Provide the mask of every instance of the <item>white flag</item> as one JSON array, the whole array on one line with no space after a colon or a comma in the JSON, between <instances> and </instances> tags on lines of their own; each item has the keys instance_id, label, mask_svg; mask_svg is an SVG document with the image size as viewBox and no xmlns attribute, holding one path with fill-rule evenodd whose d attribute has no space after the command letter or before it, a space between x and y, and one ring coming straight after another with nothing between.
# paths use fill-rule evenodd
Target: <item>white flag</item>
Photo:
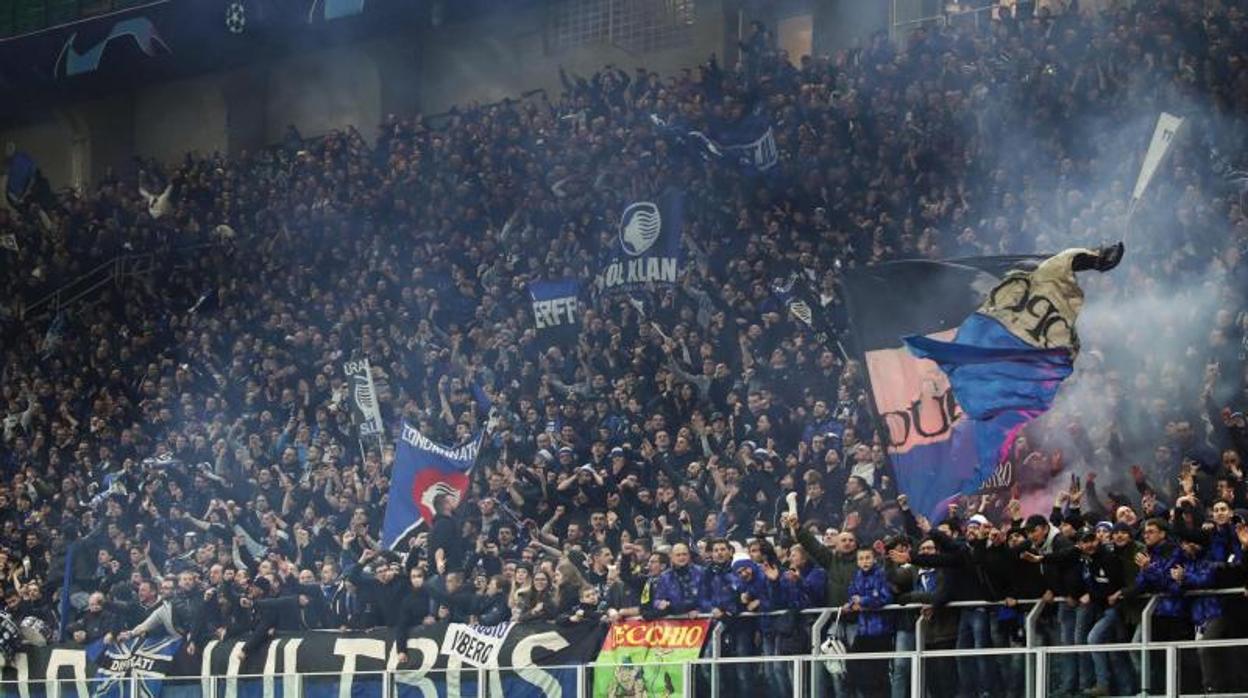
<instances>
[{"instance_id":1,"label":"white flag","mask_svg":"<svg viewBox=\"0 0 1248 698\"><path fill-rule=\"evenodd\" d=\"M1184 122L1183 118L1164 112L1160 115L1133 191L1132 200L1137 201L1142 195L1168 151L1178 130Z\"/></svg>"}]
</instances>

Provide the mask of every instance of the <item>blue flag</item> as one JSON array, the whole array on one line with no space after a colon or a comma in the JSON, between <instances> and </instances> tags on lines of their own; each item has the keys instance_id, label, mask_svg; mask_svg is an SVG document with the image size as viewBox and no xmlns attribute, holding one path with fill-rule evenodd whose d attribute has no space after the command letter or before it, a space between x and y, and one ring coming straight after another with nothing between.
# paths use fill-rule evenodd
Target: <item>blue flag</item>
<instances>
[{"instance_id":1,"label":"blue flag","mask_svg":"<svg viewBox=\"0 0 1248 698\"><path fill-rule=\"evenodd\" d=\"M579 304L580 282L575 279L561 279L548 281L532 281L528 284L535 327L543 345L548 346L560 345L566 347L575 346L580 333L580 313Z\"/></svg>"},{"instance_id":2,"label":"blue flag","mask_svg":"<svg viewBox=\"0 0 1248 698\"><path fill-rule=\"evenodd\" d=\"M175 657L182 646L183 639L179 636L135 637L125 641L106 644L100 639L92 643L86 649L87 658L96 665L96 685L93 695L97 698L155 698L161 695L165 675L170 672ZM130 688L132 679L138 687L138 696L131 696Z\"/></svg>"},{"instance_id":3,"label":"blue flag","mask_svg":"<svg viewBox=\"0 0 1248 698\"><path fill-rule=\"evenodd\" d=\"M896 477L899 491L906 493L914 509L935 518L942 517L941 504L952 495L985 486L985 470L996 468L988 483L997 488L1011 485L1014 467L1008 459L986 466L981 464L979 427L962 406L941 363L920 357L908 349L920 336L953 341L958 330L1012 270L1035 267L1035 258L990 257L951 261L906 260L886 263L852 271L844 280L854 348L863 356L873 404L881 425L881 436Z\"/></svg>"},{"instance_id":4,"label":"blue flag","mask_svg":"<svg viewBox=\"0 0 1248 698\"><path fill-rule=\"evenodd\" d=\"M948 378L958 403L969 418L977 468L964 493L991 477L1000 463L1008 461L1012 445L1024 426L1051 407L1062 382L1071 374L1079 345L1075 325L1084 297L1075 277L1074 263L1077 256L1097 254L1091 250L1071 249L1048 258L1033 271L1013 271L991 290L979 308L960 325L951 341L925 336L909 336L904 341L914 356L934 361Z\"/></svg>"},{"instance_id":5,"label":"blue flag","mask_svg":"<svg viewBox=\"0 0 1248 698\"><path fill-rule=\"evenodd\" d=\"M731 122L726 121L713 124L706 131L690 129L678 117L668 121L652 113L651 121L662 134L689 148L705 161L728 164L747 174L759 174L768 173L779 164L779 153L770 119L761 109L755 109L741 119Z\"/></svg>"},{"instance_id":6,"label":"blue flag","mask_svg":"<svg viewBox=\"0 0 1248 698\"><path fill-rule=\"evenodd\" d=\"M677 283L681 253L681 237L684 226L684 193L677 189L668 189L655 199L634 201L625 207L620 218L618 233L601 256L601 268L594 281L594 295L632 292L642 290L651 285L671 287Z\"/></svg>"},{"instance_id":7,"label":"blue flag","mask_svg":"<svg viewBox=\"0 0 1248 698\"><path fill-rule=\"evenodd\" d=\"M6 194L13 203L20 202L28 192L38 172L38 168L33 158L23 151L16 151L9 159L7 174Z\"/></svg>"},{"instance_id":8,"label":"blue flag","mask_svg":"<svg viewBox=\"0 0 1248 698\"><path fill-rule=\"evenodd\" d=\"M382 546L392 549L422 522L430 525L436 512L435 500L446 495L459 501L467 491L470 471L475 463L481 442L480 434L464 445L453 447L445 447L431 441L412 426L404 424L397 443L387 507L382 528Z\"/></svg>"}]
</instances>

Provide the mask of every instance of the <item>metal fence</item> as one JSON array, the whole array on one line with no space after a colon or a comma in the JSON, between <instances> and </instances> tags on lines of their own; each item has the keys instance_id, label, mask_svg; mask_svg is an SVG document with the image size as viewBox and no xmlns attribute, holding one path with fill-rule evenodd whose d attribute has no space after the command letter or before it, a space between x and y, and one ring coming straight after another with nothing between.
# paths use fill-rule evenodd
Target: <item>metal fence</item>
<instances>
[{"instance_id":1,"label":"metal fence","mask_svg":"<svg viewBox=\"0 0 1248 698\"><path fill-rule=\"evenodd\" d=\"M913 646L905 650L829 655L819 649L838 609L810 609L801 613L810 623L810 649L801 655L720 657L725 624L715 623L702 659L682 663L648 662L643 667L679 666L685 695L727 698L743 695L741 679L748 676L751 696L760 692L795 697L849 695L846 683L868 674L886 672L893 696L945 696L932 682L952 665L989 662L1000 684L991 694L1038 698L1056 694L1063 663L1089 662L1095 654L1114 654L1128 660L1138 688L1127 695L1174 698L1182 696L1248 696L1248 684L1226 693L1183 692L1185 655L1220 650L1238 650L1248 655L1248 641L1241 639L1173 641L1152 641L1152 615L1160 597L1149 597L1142 608L1138 639L1126 643L1048 645L1040 627L1046 610L1067 603L1061 597L1047 603L1039 599L1019 600L1015 606L1024 613L1023 640L1018 645L962 649L928 647L929 619L918 604L885 606L878 611L911 617L896 624L898 632L913 632ZM461 668L423 671L398 669L384 672L354 672L354 685L342 689L342 674L293 673L165 678L162 694L165 698L231 698L256 692L240 688L248 682L259 683L260 694L288 698L348 690L352 696L398 697L405 695L428 695L502 697L497 671L525 667ZM104 688L103 694L125 698L149 695L137 675L126 680L105 682L84 678L55 681L0 682L0 696L89 696ZM547 670L563 670L575 674L575 696L594 696L594 672L615 672L617 665L599 662L590 665L542 667ZM943 607L952 610L994 609L1005 605L1001 602L956 602ZM1244 588L1188 592L1190 596L1246 594ZM434 680L444 689L437 692Z\"/></svg>"}]
</instances>

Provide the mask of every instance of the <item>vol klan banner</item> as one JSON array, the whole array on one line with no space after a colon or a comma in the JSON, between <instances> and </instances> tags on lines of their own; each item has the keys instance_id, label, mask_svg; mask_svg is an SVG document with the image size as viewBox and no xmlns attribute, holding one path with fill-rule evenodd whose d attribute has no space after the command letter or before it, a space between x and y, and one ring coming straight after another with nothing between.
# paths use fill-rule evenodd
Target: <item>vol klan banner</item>
<instances>
[{"instance_id":1,"label":"vol klan banner","mask_svg":"<svg viewBox=\"0 0 1248 698\"><path fill-rule=\"evenodd\" d=\"M682 664L699 658L711 621L704 619L685 620L657 620L616 623L608 630L594 667L593 698L612 698L650 696L685 696Z\"/></svg>"},{"instance_id":2,"label":"vol klan banner","mask_svg":"<svg viewBox=\"0 0 1248 698\"><path fill-rule=\"evenodd\" d=\"M888 442L887 451L897 474L899 491L905 491L916 510L931 516L948 497L968 490L1005 488L1013 484L1015 464L1004 458L986 479L980 467L975 428L955 399L949 378L935 361L913 355L902 339L914 335L951 342L960 326L1012 270L1036 267L1039 257L987 257L947 261L905 260L876 265L855 271L845 281L850 323L857 349L864 358L874 404ZM1031 303L1024 313L1039 326L1048 321L1043 301Z\"/></svg>"},{"instance_id":3,"label":"vol klan banner","mask_svg":"<svg viewBox=\"0 0 1248 698\"><path fill-rule=\"evenodd\" d=\"M639 291L651 285L671 287L676 284L679 272L682 232L684 225L684 193L676 189L668 189L655 199L636 201L626 206L618 223L618 233L603 254L603 263L593 282L594 296Z\"/></svg>"},{"instance_id":4,"label":"vol klan banner","mask_svg":"<svg viewBox=\"0 0 1248 698\"><path fill-rule=\"evenodd\" d=\"M186 698L215 695L221 698L331 698L360 695L382 695L382 672L390 671L394 695L400 698L465 698L477 696L480 679L487 683L485 695L527 698L559 698L577 695L575 666L591 662L607 629L597 624L558 626L552 623L524 623L483 628L493 650L488 666L476 667L465 661L465 651L478 651L467 643L443 652L451 626L440 624L413 629L404 652L408 662L399 664L399 650L389 629L343 633L327 631L278 636L259 650L241 659L236 651L244 641L209 641L192 656L171 646L147 647L167 640L134 640L135 647L119 646L94 655L91 648L67 645L32 648L16 656L5 670L0 695L24 698L94 698L131 697L129 685L137 685L141 698Z\"/></svg>"}]
</instances>

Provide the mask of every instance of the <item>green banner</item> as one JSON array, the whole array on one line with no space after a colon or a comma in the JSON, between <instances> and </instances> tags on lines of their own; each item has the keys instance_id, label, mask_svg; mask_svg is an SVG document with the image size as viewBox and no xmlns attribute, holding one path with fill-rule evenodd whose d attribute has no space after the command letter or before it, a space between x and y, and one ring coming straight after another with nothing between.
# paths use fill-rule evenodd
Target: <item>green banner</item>
<instances>
[{"instance_id":1,"label":"green banner","mask_svg":"<svg viewBox=\"0 0 1248 698\"><path fill-rule=\"evenodd\" d=\"M684 692L682 665L699 657L709 629L710 620L698 619L694 620L671 620L633 621L614 624L608 632L594 667L593 698L634 698L683 696Z\"/></svg>"}]
</instances>

